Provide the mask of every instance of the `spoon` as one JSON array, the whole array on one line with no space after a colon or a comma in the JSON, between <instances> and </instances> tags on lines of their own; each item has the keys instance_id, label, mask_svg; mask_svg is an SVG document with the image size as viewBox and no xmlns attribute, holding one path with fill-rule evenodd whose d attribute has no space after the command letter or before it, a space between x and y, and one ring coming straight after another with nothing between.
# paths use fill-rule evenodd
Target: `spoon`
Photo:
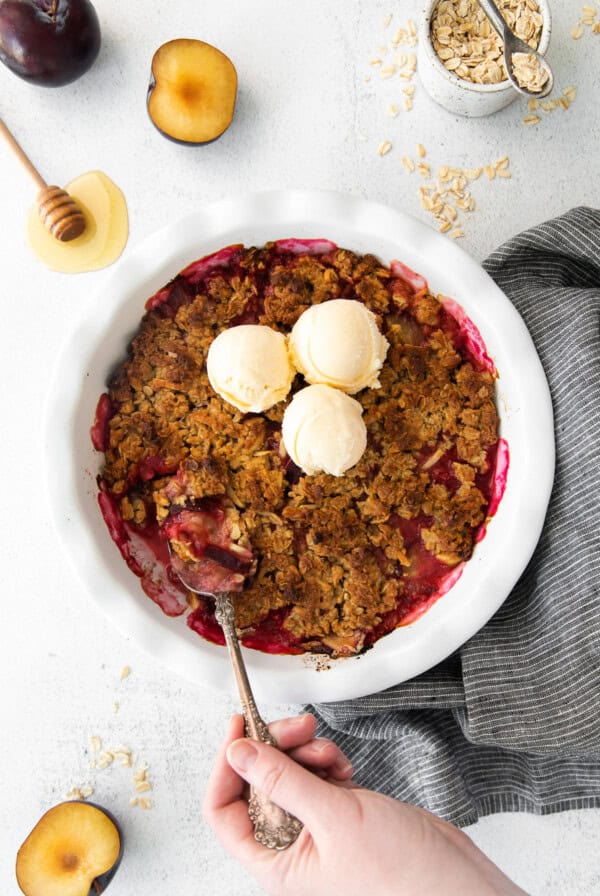
<instances>
[{"instance_id":1,"label":"spoon","mask_svg":"<svg viewBox=\"0 0 600 896\"><path fill-rule=\"evenodd\" d=\"M527 97L542 98L549 94L553 88L554 81L552 70L544 57L513 33L504 19L494 0L478 0L479 4L486 14L494 28L503 41L504 51L504 61L507 75L513 86L518 92ZM513 54L525 54L534 56L540 67L547 75L547 80L540 91L530 90L520 85L515 75L513 58Z\"/></svg>"},{"instance_id":2,"label":"spoon","mask_svg":"<svg viewBox=\"0 0 600 896\"><path fill-rule=\"evenodd\" d=\"M184 587L195 593L213 598L215 602L215 616L224 634L238 688L244 718L247 737L277 747L277 744L258 712L249 681L235 626L235 611L229 592L207 592L198 588L191 575L186 574L186 564L176 554L168 541L169 550L172 559L177 558L177 562L171 567L182 583ZM290 846L297 838L303 826L298 819L263 796L251 786L248 808L249 815L255 830L255 837L258 842L271 849L282 850Z\"/></svg>"},{"instance_id":3,"label":"spoon","mask_svg":"<svg viewBox=\"0 0 600 896\"><path fill-rule=\"evenodd\" d=\"M83 213L72 197L64 190L57 186L47 184L35 167L4 122L0 118L0 136L37 186L36 206L40 217L44 226L53 237L62 242L71 241L82 234L86 225Z\"/></svg>"}]
</instances>

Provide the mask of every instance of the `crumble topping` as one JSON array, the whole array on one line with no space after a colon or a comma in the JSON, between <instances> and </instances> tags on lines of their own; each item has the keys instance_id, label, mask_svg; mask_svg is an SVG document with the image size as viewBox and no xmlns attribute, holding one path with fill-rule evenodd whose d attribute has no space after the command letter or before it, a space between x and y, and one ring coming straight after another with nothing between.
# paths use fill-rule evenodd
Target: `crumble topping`
<instances>
[{"instance_id":1,"label":"crumble topping","mask_svg":"<svg viewBox=\"0 0 600 896\"><path fill-rule=\"evenodd\" d=\"M103 423L94 427L96 446L104 451L105 462L99 482L102 495L111 499L128 532L156 540L174 515L201 506L217 506L226 521L228 538L257 561L235 600L237 626L247 645L278 652L326 652L336 656L357 653L429 603L446 574L471 556L479 527L484 523L491 492L498 435L498 417L494 401L495 372L472 356L451 313L428 291L424 280L401 265L391 271L372 255L361 255L318 241L318 253L306 242L293 249L288 240L258 248L232 247L191 265L150 300L126 360L116 371L103 398ZM376 315L379 327L391 346L380 374L381 388L358 392L369 437L361 460L341 478L325 474L306 476L293 464L280 443L283 402L260 414L243 414L212 391L205 369L209 344L224 328L241 323L261 323L288 335L301 313L313 304L337 298L357 299ZM187 592L188 625L213 640L221 639L209 599ZM160 588L147 588L147 593L161 605ZM291 394L306 385L298 374Z\"/></svg>"}]
</instances>

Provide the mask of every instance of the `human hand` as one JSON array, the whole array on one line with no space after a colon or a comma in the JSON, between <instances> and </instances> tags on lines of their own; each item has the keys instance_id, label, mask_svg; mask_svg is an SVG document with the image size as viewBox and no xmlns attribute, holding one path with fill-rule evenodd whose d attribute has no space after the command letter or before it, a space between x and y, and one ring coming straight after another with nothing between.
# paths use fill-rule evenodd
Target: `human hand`
<instances>
[{"instance_id":1,"label":"human hand","mask_svg":"<svg viewBox=\"0 0 600 896\"><path fill-rule=\"evenodd\" d=\"M524 896L524 892L508 879L460 830L425 811L350 783L351 765L338 747L329 740L314 738L316 720L309 715L273 723L269 727L281 750L243 738L243 717L234 716L210 779L204 804L204 816L228 851L247 868L269 894L276 896L331 896L332 892L353 896L477 896ZM244 797L247 783L301 820L305 825L296 842L283 852L270 851L256 842Z\"/></svg>"}]
</instances>

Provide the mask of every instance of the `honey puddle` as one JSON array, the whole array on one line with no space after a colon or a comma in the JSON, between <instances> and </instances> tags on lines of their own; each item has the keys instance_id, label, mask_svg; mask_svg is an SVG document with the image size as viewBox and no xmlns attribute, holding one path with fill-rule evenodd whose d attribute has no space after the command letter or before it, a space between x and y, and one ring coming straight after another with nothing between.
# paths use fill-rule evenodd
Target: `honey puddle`
<instances>
[{"instance_id":1,"label":"honey puddle","mask_svg":"<svg viewBox=\"0 0 600 896\"><path fill-rule=\"evenodd\" d=\"M40 261L53 270L64 273L79 273L97 270L109 266L121 255L128 239L128 216L126 203L122 192L107 175L100 171L91 171L77 178L65 186L65 190L75 199L86 219L86 228L82 235L69 242L63 243L52 237L44 227L35 208L30 209L27 221L27 234L31 248Z\"/></svg>"}]
</instances>

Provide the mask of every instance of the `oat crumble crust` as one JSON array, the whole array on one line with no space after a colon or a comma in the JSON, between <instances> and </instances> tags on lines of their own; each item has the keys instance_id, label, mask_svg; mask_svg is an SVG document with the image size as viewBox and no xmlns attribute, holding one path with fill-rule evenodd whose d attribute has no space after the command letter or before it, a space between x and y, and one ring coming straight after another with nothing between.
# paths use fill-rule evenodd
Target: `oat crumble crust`
<instances>
[{"instance_id":1,"label":"oat crumble crust","mask_svg":"<svg viewBox=\"0 0 600 896\"><path fill-rule=\"evenodd\" d=\"M299 650L345 655L357 653L410 612L417 598L409 585L419 561L408 548L405 524L420 520L422 546L450 569L471 556L477 529L485 520L488 500L477 483L488 473L490 452L499 438L493 374L476 366L460 348L440 302L427 292L417 292L373 257L341 249L318 255L283 253L269 244L262 248L239 248L232 263L209 272L193 290L180 277L171 282L169 300L150 308L129 348L129 357L117 370L108 385L112 411L100 487L116 498L122 519L145 527L150 518L162 523L173 509L205 496L223 496L234 536L258 558L257 571L236 598L236 624L241 633L255 629L273 611L282 610L282 626ZM210 387L204 362L211 342L222 329L236 323L259 322L286 334L309 305L341 297L361 299L374 314L391 347L380 375L381 389L365 389L355 397L362 403L368 435L367 449L358 464L341 477L300 474L280 445L284 402L261 414L244 415L223 401ZM193 610L201 599L189 593L187 601ZM445 460L446 476L435 474ZM305 385L297 375L293 391Z\"/></svg>"}]
</instances>

